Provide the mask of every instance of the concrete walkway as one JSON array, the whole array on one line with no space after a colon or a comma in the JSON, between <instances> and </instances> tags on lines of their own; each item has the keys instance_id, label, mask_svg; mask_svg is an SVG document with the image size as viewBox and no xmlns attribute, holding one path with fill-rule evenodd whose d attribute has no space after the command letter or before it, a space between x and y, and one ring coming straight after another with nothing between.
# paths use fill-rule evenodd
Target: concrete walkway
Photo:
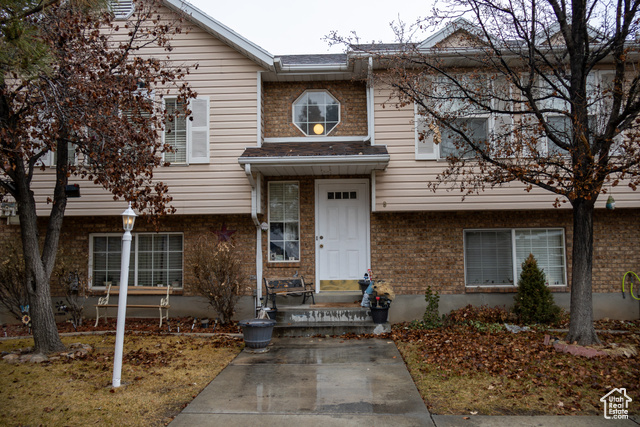
<instances>
[{"instance_id":1,"label":"concrete walkway","mask_svg":"<svg viewBox=\"0 0 640 427\"><path fill-rule=\"evenodd\" d=\"M614 421L598 417L511 416L507 417L481 416L431 416L422 400L394 343L390 340L378 339L344 340L337 338L273 338L269 353L254 354L245 350L208 385L171 423L171 427L228 426L286 427L302 425L306 427L357 426L436 426L440 427L459 426L479 427L484 426L565 426L569 427L626 426L639 426L634 420Z\"/></svg>"}]
</instances>

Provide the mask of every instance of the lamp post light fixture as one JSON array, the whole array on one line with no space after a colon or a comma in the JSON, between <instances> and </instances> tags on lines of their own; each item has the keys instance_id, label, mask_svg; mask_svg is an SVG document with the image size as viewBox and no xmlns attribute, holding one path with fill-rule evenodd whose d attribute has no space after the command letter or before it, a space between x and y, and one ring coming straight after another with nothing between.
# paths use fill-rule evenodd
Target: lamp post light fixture
<instances>
[{"instance_id":1,"label":"lamp post light fixture","mask_svg":"<svg viewBox=\"0 0 640 427\"><path fill-rule=\"evenodd\" d=\"M124 233L122 239L121 266L120 279L120 290L119 294L118 307L114 364L114 368L112 382L113 387L120 387L121 377L123 352L124 332L126 313L129 264L132 237L131 232L135 222L136 215L131 206L130 202L128 207L122 214Z\"/></svg>"}]
</instances>

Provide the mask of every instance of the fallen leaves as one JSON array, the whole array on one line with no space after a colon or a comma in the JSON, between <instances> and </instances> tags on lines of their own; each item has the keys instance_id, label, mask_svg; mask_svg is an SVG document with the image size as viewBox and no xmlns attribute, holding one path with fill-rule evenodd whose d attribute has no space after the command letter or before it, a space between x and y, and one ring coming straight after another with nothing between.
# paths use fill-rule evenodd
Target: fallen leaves
<instances>
[{"instance_id":1,"label":"fallen leaves","mask_svg":"<svg viewBox=\"0 0 640 427\"><path fill-rule=\"evenodd\" d=\"M460 399L460 393L453 390L458 384L473 383L478 395L484 396L479 402L480 414L493 413L508 413L510 407L518 406L516 413L581 414L598 414L601 409L600 397L615 387L625 387L631 395L640 395L640 361L636 358L597 356L591 359L557 352L552 345L544 345L544 333L535 330L512 334L505 331L488 333L480 332L470 324L459 324L436 329L422 330L395 324L392 336L400 348L403 343L403 356L414 377L419 374L434 381L443 382L451 388L450 392ZM626 334L598 334L603 342L616 343L613 348L627 348L640 346L637 328ZM461 408L466 406L466 412L456 412L462 414L477 410L473 403L467 402ZM427 403L436 399L435 395L422 395ZM494 408L487 412L482 405Z\"/></svg>"}]
</instances>

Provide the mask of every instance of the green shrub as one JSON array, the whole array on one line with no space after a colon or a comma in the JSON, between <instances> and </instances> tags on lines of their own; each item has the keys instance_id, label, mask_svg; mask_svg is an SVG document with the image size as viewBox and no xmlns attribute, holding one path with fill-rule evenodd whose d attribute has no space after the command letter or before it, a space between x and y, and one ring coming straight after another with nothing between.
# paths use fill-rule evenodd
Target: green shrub
<instances>
[{"instance_id":1,"label":"green shrub","mask_svg":"<svg viewBox=\"0 0 640 427\"><path fill-rule=\"evenodd\" d=\"M439 296L436 290L432 293L430 285L428 286L425 292L425 301L427 302L427 306L425 312L423 316L423 324L426 329L436 328L441 326L443 322L441 317L439 314Z\"/></svg>"},{"instance_id":2,"label":"green shrub","mask_svg":"<svg viewBox=\"0 0 640 427\"><path fill-rule=\"evenodd\" d=\"M544 272L538 268L537 261L531 253L528 258L522 263L522 271L518 283L518 292L514 298L515 302L513 310L520 322L526 324L540 323L544 324L553 323L559 320L561 310L554 302L553 297L546 283Z\"/></svg>"}]
</instances>

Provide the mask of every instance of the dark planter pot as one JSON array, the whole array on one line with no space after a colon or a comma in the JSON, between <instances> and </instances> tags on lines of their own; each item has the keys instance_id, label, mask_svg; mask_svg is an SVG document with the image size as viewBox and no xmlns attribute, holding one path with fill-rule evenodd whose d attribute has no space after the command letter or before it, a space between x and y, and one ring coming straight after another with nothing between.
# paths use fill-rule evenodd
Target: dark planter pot
<instances>
[{"instance_id":1,"label":"dark planter pot","mask_svg":"<svg viewBox=\"0 0 640 427\"><path fill-rule=\"evenodd\" d=\"M272 309L268 311L267 310L267 314L270 320L276 320L277 313L277 309Z\"/></svg>"},{"instance_id":2,"label":"dark planter pot","mask_svg":"<svg viewBox=\"0 0 640 427\"><path fill-rule=\"evenodd\" d=\"M387 322L388 318L389 307L371 307L371 313L373 320L374 324L383 324Z\"/></svg>"},{"instance_id":3,"label":"dark planter pot","mask_svg":"<svg viewBox=\"0 0 640 427\"><path fill-rule=\"evenodd\" d=\"M360 289L362 293L363 296L370 283L370 281L368 280L360 280L358 281Z\"/></svg>"},{"instance_id":4,"label":"dark planter pot","mask_svg":"<svg viewBox=\"0 0 640 427\"><path fill-rule=\"evenodd\" d=\"M246 347L253 349L262 349L267 347L270 342L276 321L271 319L249 319L240 321L239 324L242 330Z\"/></svg>"}]
</instances>

